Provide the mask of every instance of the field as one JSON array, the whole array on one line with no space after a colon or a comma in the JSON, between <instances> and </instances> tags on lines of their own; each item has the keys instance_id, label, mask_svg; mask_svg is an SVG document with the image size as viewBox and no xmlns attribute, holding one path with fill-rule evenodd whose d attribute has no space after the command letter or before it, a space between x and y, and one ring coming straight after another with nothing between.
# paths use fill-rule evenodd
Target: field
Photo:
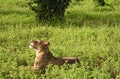
<instances>
[{"instance_id":1,"label":"field","mask_svg":"<svg viewBox=\"0 0 120 79\"><path fill-rule=\"evenodd\" d=\"M42 23L38 23L35 18L35 14L29 8L27 4L28 0L5 0L7 1L0 0L0 79L120 79L120 1L118 0L106 0L107 3L111 4L114 8L110 6L100 7L95 7L93 2L91 1L93 0L86 0L78 2L75 2L78 0L72 0L72 2L66 11L65 15L65 19L63 22L55 23L48 23L44 24ZM29 48L29 44L31 40L36 39L37 39L46 40L50 42L50 50L52 51L53 55L57 57L70 56L74 56L79 58L80 62L80 64L77 63L72 65L66 65L66 64L60 67L48 65L48 66L45 73L43 73L39 71L34 71L30 69L30 65L34 62L35 54L34 50L30 49Z\"/></svg>"}]
</instances>

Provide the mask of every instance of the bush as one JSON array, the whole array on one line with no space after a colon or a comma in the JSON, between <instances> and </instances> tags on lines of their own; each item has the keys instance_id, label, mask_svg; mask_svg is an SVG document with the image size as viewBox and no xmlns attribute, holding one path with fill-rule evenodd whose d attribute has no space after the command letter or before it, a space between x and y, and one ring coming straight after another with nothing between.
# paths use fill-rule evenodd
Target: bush
<instances>
[{"instance_id":1,"label":"bush","mask_svg":"<svg viewBox=\"0 0 120 79\"><path fill-rule=\"evenodd\" d=\"M105 6L105 4L106 4L104 0L93 0L95 3L96 4L99 6Z\"/></svg>"},{"instance_id":2,"label":"bush","mask_svg":"<svg viewBox=\"0 0 120 79\"><path fill-rule=\"evenodd\" d=\"M65 10L69 4L69 2L72 0L32 0L28 3L30 7L36 14L36 17L40 20L47 20L47 21L51 20L62 19L64 16Z\"/></svg>"}]
</instances>

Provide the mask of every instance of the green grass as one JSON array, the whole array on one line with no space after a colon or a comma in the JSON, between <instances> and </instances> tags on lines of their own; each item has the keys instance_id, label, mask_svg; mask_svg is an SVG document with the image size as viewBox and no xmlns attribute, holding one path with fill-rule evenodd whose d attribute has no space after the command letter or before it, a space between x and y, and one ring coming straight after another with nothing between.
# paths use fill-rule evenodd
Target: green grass
<instances>
[{"instance_id":1,"label":"green grass","mask_svg":"<svg viewBox=\"0 0 120 79\"><path fill-rule=\"evenodd\" d=\"M28 8L27 3L28 0L11 0L3 1L1 0L0 3L0 79L120 79L120 12L120 5L119 0L113 1L115 0L105 0L108 2L113 5L115 9L111 9L111 8L107 6L105 7L95 7L92 2L93 1L88 1L86 0L82 2L72 2L68 9L66 10L64 22L51 24L44 24L36 22L35 17L34 19L35 14ZM51 43L50 48L54 56L58 57L67 56L74 56L79 58L80 62L80 64L66 65L60 66L62 67L54 66L50 66L50 65L46 68L46 72L42 75L40 71L34 71L30 69L30 65L34 62L35 54L34 50L29 49L29 42L33 39L38 39L47 40Z\"/></svg>"}]
</instances>

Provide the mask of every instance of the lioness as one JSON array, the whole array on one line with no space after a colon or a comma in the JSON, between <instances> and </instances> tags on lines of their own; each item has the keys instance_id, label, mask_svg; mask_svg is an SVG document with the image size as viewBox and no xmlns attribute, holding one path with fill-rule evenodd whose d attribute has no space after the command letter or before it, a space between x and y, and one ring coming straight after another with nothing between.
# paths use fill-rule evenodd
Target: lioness
<instances>
[{"instance_id":1,"label":"lioness","mask_svg":"<svg viewBox=\"0 0 120 79\"><path fill-rule=\"evenodd\" d=\"M32 48L36 51L36 55L34 65L33 64L32 69L36 69L36 70L45 68L47 66L45 65L51 64L60 66L64 64L65 63L72 64L76 62L80 62L79 61L77 58L73 57L66 57L58 58L54 57L52 53L50 52L49 47L50 43L46 41L38 40L33 40L32 42L31 40L30 47L31 48Z\"/></svg>"}]
</instances>

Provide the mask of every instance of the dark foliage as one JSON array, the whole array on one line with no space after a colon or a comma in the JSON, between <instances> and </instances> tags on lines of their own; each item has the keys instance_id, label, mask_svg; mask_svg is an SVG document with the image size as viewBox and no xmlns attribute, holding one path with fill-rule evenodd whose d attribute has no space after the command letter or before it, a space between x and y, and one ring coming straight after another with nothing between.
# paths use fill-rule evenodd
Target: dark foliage
<instances>
[{"instance_id":1,"label":"dark foliage","mask_svg":"<svg viewBox=\"0 0 120 79\"><path fill-rule=\"evenodd\" d=\"M106 4L104 0L94 0L97 4L97 5L101 6L105 6Z\"/></svg>"},{"instance_id":2,"label":"dark foliage","mask_svg":"<svg viewBox=\"0 0 120 79\"><path fill-rule=\"evenodd\" d=\"M65 10L69 4L69 2L72 0L31 0L28 4L32 10L36 13L36 17L40 20L45 20L49 21L50 20L54 20L59 19L59 20L63 18L64 16Z\"/></svg>"}]
</instances>

